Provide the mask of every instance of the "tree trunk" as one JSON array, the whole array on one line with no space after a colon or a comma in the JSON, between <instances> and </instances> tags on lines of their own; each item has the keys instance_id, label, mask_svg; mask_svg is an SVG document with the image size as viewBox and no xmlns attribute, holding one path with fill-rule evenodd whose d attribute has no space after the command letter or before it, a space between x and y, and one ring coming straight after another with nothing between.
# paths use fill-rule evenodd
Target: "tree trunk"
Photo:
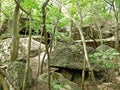
<instances>
[{"instance_id":1,"label":"tree trunk","mask_svg":"<svg viewBox=\"0 0 120 90\"><path fill-rule=\"evenodd\" d=\"M42 36L42 32L41 33L39 42L40 42L40 46L39 46L39 56L38 56L37 75L36 75L36 81L38 79L38 76L39 76L40 72L42 72L43 69L43 67L41 67L41 70L40 70L40 67L42 64L40 65L40 61L41 59L40 58L41 58L41 36ZM42 60L43 61L43 60ZM40 71L40 72L39 71Z\"/></svg>"},{"instance_id":2,"label":"tree trunk","mask_svg":"<svg viewBox=\"0 0 120 90\"><path fill-rule=\"evenodd\" d=\"M3 90L9 90L7 82L5 79L4 75L0 72L0 80L2 87L3 85ZM1 87L0 89L1 90Z\"/></svg>"},{"instance_id":3,"label":"tree trunk","mask_svg":"<svg viewBox=\"0 0 120 90\"><path fill-rule=\"evenodd\" d=\"M2 8L1 4L2 6L1 2L2 4L1 0L0 1L0 27L2 22L2 17L1 12Z\"/></svg>"},{"instance_id":4,"label":"tree trunk","mask_svg":"<svg viewBox=\"0 0 120 90\"><path fill-rule=\"evenodd\" d=\"M45 38L45 43L46 51L48 58L48 86L49 90L51 90L50 81L50 55L48 49L48 43L47 42L48 40L46 28L46 11L45 10L47 5L49 1L50 0L47 0L43 3L42 8L42 12L43 18L42 16L43 20L43 30Z\"/></svg>"},{"instance_id":5,"label":"tree trunk","mask_svg":"<svg viewBox=\"0 0 120 90\"><path fill-rule=\"evenodd\" d=\"M30 61L30 56L31 42L31 38L32 34L31 36L32 26L31 28L32 23L31 25L32 19L31 14L28 16L30 17L29 22L30 22L29 35L28 48L27 62L26 65L24 76L23 82L23 86L22 90L26 90L27 80L28 72L30 65L29 67Z\"/></svg>"},{"instance_id":6,"label":"tree trunk","mask_svg":"<svg viewBox=\"0 0 120 90\"><path fill-rule=\"evenodd\" d=\"M11 61L15 61L17 58L19 45L19 7L17 4L14 11L14 15L13 28L13 36L12 41L11 54Z\"/></svg>"},{"instance_id":7,"label":"tree trunk","mask_svg":"<svg viewBox=\"0 0 120 90\"><path fill-rule=\"evenodd\" d=\"M86 46L85 40L82 30L82 26L83 20L82 13L80 7L79 2L80 1L76 0L76 5L78 9L78 13L80 17L81 21L80 26L79 24L75 19L74 21L79 31L81 38L84 49L85 59L87 63L88 68L89 68L90 72L89 74L90 74L92 79L95 86L94 89L97 90L97 85L94 75L92 68L90 64L87 51ZM83 77L83 84L84 82L84 75ZM84 84L82 88L84 90ZM87 64L85 63L85 61L84 64ZM83 66L85 67L86 65ZM84 72L84 70L82 71ZM83 73L83 74L84 74L85 73Z\"/></svg>"},{"instance_id":8,"label":"tree trunk","mask_svg":"<svg viewBox=\"0 0 120 90\"><path fill-rule=\"evenodd\" d=\"M81 36L82 43L84 48L85 58L86 61L89 69L90 71L90 73L92 77L92 79L95 84L95 90L97 90L96 85L95 81L96 83L96 81L94 77L93 71L91 65L90 65L88 56L87 52L86 45L83 33L82 32L82 27L79 25L82 25L82 21L81 24L77 23L79 22L75 20L75 17L74 19L65 7L63 7L65 6L61 4L64 9L65 11L66 9L66 12L69 17L70 18L71 18L76 25L77 29L78 28L80 36ZM77 12L80 13L82 13L79 11ZM81 16L81 14L80 14L80 18ZM60 3L60 2L59 1L59 3Z\"/></svg>"},{"instance_id":9,"label":"tree trunk","mask_svg":"<svg viewBox=\"0 0 120 90\"><path fill-rule=\"evenodd\" d=\"M118 52L119 50L119 20L117 19L119 19L118 15L118 11L116 5L116 1L114 0L113 5L113 9L115 17L116 24L115 22L116 25L115 30L115 48Z\"/></svg>"},{"instance_id":10,"label":"tree trunk","mask_svg":"<svg viewBox=\"0 0 120 90\"><path fill-rule=\"evenodd\" d=\"M113 7L113 10L115 18L115 26L116 24L115 31L115 48L118 52L120 50L119 45L119 16L116 4L116 0L113 0L111 4L109 1L105 0L104 0L105 2Z\"/></svg>"},{"instance_id":11,"label":"tree trunk","mask_svg":"<svg viewBox=\"0 0 120 90\"><path fill-rule=\"evenodd\" d=\"M73 20L71 20L71 24L69 34L70 41L73 41L72 35L73 27Z\"/></svg>"}]
</instances>

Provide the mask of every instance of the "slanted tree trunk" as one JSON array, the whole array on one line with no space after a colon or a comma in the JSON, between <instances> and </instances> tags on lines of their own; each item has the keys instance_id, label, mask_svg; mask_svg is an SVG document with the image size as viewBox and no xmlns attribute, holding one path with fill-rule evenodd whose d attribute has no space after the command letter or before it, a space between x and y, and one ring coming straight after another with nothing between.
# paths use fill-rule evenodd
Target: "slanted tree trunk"
<instances>
[{"instance_id":1,"label":"slanted tree trunk","mask_svg":"<svg viewBox=\"0 0 120 90\"><path fill-rule=\"evenodd\" d=\"M42 12L43 18L42 16L43 20L43 28L45 39L45 43L46 51L48 58L48 86L49 90L51 90L50 81L50 55L48 49L48 43L47 42L48 40L46 28L46 10L45 12L46 7L48 4L49 0L47 0L43 3L42 8Z\"/></svg>"},{"instance_id":2,"label":"slanted tree trunk","mask_svg":"<svg viewBox=\"0 0 120 90\"><path fill-rule=\"evenodd\" d=\"M43 66L41 67L41 70L40 70L40 67L42 64L40 65L40 58L41 58L41 37L42 37L42 32L41 31L40 40L39 41L40 42L40 46L39 46L39 56L38 55L37 74L36 74L36 81L38 79L38 76L39 76L40 72L42 73L43 70ZM43 61L43 60L42 61ZM40 72L39 71L40 71Z\"/></svg>"},{"instance_id":3,"label":"slanted tree trunk","mask_svg":"<svg viewBox=\"0 0 120 90\"><path fill-rule=\"evenodd\" d=\"M87 63L88 69L89 67L90 73L90 75L92 79L95 86L94 89L97 90L97 85L94 75L92 68L90 64L87 51L86 46L85 40L82 30L82 26L83 20L82 13L80 7L79 2L80 1L76 0L76 5L78 9L78 13L81 20L81 23L80 24L75 20L76 25L79 31L81 38L84 49L85 59ZM86 70L83 70L83 76L82 74L83 78L82 84L83 82L82 86L82 90L84 90L84 71ZM84 64L86 64L85 62L84 60ZM83 66L85 67L86 65Z\"/></svg>"},{"instance_id":4,"label":"slanted tree trunk","mask_svg":"<svg viewBox=\"0 0 120 90\"><path fill-rule=\"evenodd\" d=\"M14 11L14 15L13 28L13 36L12 41L11 54L11 61L15 61L17 58L18 53L19 41L19 5L18 7L17 3Z\"/></svg>"},{"instance_id":5,"label":"slanted tree trunk","mask_svg":"<svg viewBox=\"0 0 120 90\"><path fill-rule=\"evenodd\" d=\"M61 12L61 5L58 5L59 11L58 12L59 14L56 22L54 27L51 39L50 44L49 42L50 52L51 52L54 46L53 45L54 38L56 29L57 29L57 27L59 20L59 16ZM46 54L45 52L44 55L42 59L41 66L41 75L43 72L43 65Z\"/></svg>"},{"instance_id":6,"label":"slanted tree trunk","mask_svg":"<svg viewBox=\"0 0 120 90\"><path fill-rule=\"evenodd\" d=\"M4 75L0 72L0 82L3 87L3 90L9 90L7 82L5 79ZM0 89L1 90L1 87Z\"/></svg>"},{"instance_id":7,"label":"slanted tree trunk","mask_svg":"<svg viewBox=\"0 0 120 90\"><path fill-rule=\"evenodd\" d=\"M78 23L78 21L75 20L76 19L71 16L71 14L68 12L68 10L64 7L64 5L61 4L63 9L64 8L65 11L69 17L69 18L71 18L76 25L77 28L78 28L79 31L79 33L81 37L82 43L83 44L84 52L85 53L85 60L86 60L88 67L90 71L90 74L94 83L95 83L95 90L97 90L97 87L96 86L97 84L96 84L96 81L94 76L92 68L89 62L88 54L87 54L86 43L85 43L84 35L83 36L82 27L81 26L82 25L82 21L81 24ZM80 9L78 8L78 13L80 14L80 18L82 14L81 14L81 12L79 11ZM57 2L60 3L60 1ZM77 2L78 2L78 1ZM78 3L77 3L78 4Z\"/></svg>"},{"instance_id":8,"label":"slanted tree trunk","mask_svg":"<svg viewBox=\"0 0 120 90\"><path fill-rule=\"evenodd\" d=\"M81 32L79 29L80 36L81 34L81 39L84 40L84 36L82 30L82 26L83 20L82 13L80 7L79 2L80 1L76 0L76 5L78 9L78 13L81 20L80 27L78 28L81 28ZM85 72L86 60L85 61L86 58L84 60L84 62L82 74L82 90L84 90L84 84L85 76ZM86 43L85 45L84 52L86 57L87 57L88 58L86 46ZM84 41L84 43L85 43L85 42ZM84 44L83 43L83 45L84 45ZM86 53L85 54L85 52L86 52Z\"/></svg>"},{"instance_id":9,"label":"slanted tree trunk","mask_svg":"<svg viewBox=\"0 0 120 90\"><path fill-rule=\"evenodd\" d=\"M29 37L28 46L28 50L27 61L25 70L23 82L23 86L22 90L26 90L27 80L28 75L28 71L30 66L29 67L30 61L30 54L31 44L31 40L32 32L31 34L32 30L32 25L31 27L32 23L31 25L32 21L32 17L30 13L29 18L30 25L29 32Z\"/></svg>"},{"instance_id":10,"label":"slanted tree trunk","mask_svg":"<svg viewBox=\"0 0 120 90\"><path fill-rule=\"evenodd\" d=\"M62 5L58 4L58 10L59 8L58 13L58 15L55 25L53 29L53 31L51 39L49 46L50 46L50 53L54 47L55 42L53 45L53 43L54 39L56 30L57 30L57 27L59 22L61 11L61 6Z\"/></svg>"}]
</instances>

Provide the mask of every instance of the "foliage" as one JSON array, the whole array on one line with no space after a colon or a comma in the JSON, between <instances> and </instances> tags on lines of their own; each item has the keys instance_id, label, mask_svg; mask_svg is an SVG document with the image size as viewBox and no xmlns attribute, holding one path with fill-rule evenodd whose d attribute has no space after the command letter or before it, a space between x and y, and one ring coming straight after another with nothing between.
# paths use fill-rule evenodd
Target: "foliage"
<instances>
[{"instance_id":1,"label":"foliage","mask_svg":"<svg viewBox=\"0 0 120 90\"><path fill-rule=\"evenodd\" d=\"M58 39L56 40L62 41L66 41L66 42L70 40L67 34L68 33L61 33L57 31L56 30L55 37Z\"/></svg>"},{"instance_id":2,"label":"foliage","mask_svg":"<svg viewBox=\"0 0 120 90\"><path fill-rule=\"evenodd\" d=\"M54 89L55 90L62 90L63 87L64 89L64 84L58 84L55 82L53 82L52 85Z\"/></svg>"},{"instance_id":3,"label":"foliage","mask_svg":"<svg viewBox=\"0 0 120 90\"><path fill-rule=\"evenodd\" d=\"M95 64L101 67L102 68L104 68L107 69L105 68L109 69L113 68L117 68L117 64L118 60L116 60L116 55L117 57L119 53L118 53L113 49L109 49L106 51L95 52L94 54L89 55L90 59L90 62L93 64Z\"/></svg>"},{"instance_id":4,"label":"foliage","mask_svg":"<svg viewBox=\"0 0 120 90\"><path fill-rule=\"evenodd\" d=\"M106 19L110 19L114 17L113 11L112 10L112 6L111 6L104 2L104 0L87 0L87 3L86 0L81 0L80 2L80 6L83 18L83 25L89 24L93 22L95 17ZM61 11L60 16L59 14L59 10L57 5L55 1L56 0L50 1L49 5L47 7L47 22L46 20L47 28L47 32L52 32L57 19L59 16L59 19L60 19L58 24L58 28L62 29L69 25L70 25L71 20L70 19L65 17L64 10L61 9L62 13ZM44 1L45 0L20 0L20 4L22 7L24 9L29 12L30 8L32 8L32 20L33 18L32 25L32 29L33 27L36 33L40 30L41 30L42 26L42 15L41 8ZM13 15L13 11L15 6L15 2L10 0L4 0L2 3L2 19L7 17L12 18L11 15ZM62 4L64 4L68 9L71 15L79 21L80 21L80 19L77 11L78 11L76 6L76 2L73 0L62 0ZM120 4L118 2L120 1L118 0L116 0L117 7L119 10ZM22 16L27 17L26 13L20 12L23 13ZM58 31L56 34L57 37L60 37L60 35Z\"/></svg>"},{"instance_id":5,"label":"foliage","mask_svg":"<svg viewBox=\"0 0 120 90\"><path fill-rule=\"evenodd\" d=\"M52 85L54 90L62 90L64 87L65 83L61 83L62 76L58 76L60 75L56 73L53 73L51 76L51 85Z\"/></svg>"}]
</instances>

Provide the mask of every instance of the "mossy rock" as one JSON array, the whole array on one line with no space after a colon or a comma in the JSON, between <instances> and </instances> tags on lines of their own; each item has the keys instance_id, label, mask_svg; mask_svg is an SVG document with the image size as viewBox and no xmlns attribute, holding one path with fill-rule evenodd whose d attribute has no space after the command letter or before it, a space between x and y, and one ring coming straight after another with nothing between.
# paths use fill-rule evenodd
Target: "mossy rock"
<instances>
[{"instance_id":1,"label":"mossy rock","mask_svg":"<svg viewBox=\"0 0 120 90\"><path fill-rule=\"evenodd\" d=\"M82 69L83 67L83 63L85 56L84 58L85 54L84 56L84 51L83 46L76 43L72 44L74 43L70 44L72 43L60 43L55 50L55 52L54 50L51 54L51 58L50 65L52 67L60 67L72 69ZM95 50L91 47L87 47L88 54L95 52L93 51Z\"/></svg>"},{"instance_id":2,"label":"mossy rock","mask_svg":"<svg viewBox=\"0 0 120 90\"><path fill-rule=\"evenodd\" d=\"M112 69L118 68L118 63L120 59L118 55L120 54L113 48L107 45L101 45L97 47L95 53L90 55L89 58L90 56L90 60L91 64L94 68L99 70Z\"/></svg>"},{"instance_id":3,"label":"mossy rock","mask_svg":"<svg viewBox=\"0 0 120 90\"><path fill-rule=\"evenodd\" d=\"M26 67L25 63L24 63L20 61L13 61L15 62L10 62L8 65L6 73L8 74L6 74L8 78L8 81L11 83L9 84L13 84L11 85L18 90L21 90L22 88L24 76L25 71L25 67ZM27 86L28 87L32 85L32 71L29 67L28 71L27 84L26 82Z\"/></svg>"},{"instance_id":4,"label":"mossy rock","mask_svg":"<svg viewBox=\"0 0 120 90\"><path fill-rule=\"evenodd\" d=\"M51 89L54 90L81 90L81 88L76 84L64 78L64 76L62 74L54 72L53 72L50 74L51 78ZM48 86L48 74L46 73L43 74L38 77L38 82L42 82L47 84L45 85ZM48 88L48 90L49 90L49 89Z\"/></svg>"},{"instance_id":5,"label":"mossy rock","mask_svg":"<svg viewBox=\"0 0 120 90\"><path fill-rule=\"evenodd\" d=\"M96 52L105 51L110 50L108 49L113 49L113 48L107 45L101 45L96 48Z\"/></svg>"}]
</instances>

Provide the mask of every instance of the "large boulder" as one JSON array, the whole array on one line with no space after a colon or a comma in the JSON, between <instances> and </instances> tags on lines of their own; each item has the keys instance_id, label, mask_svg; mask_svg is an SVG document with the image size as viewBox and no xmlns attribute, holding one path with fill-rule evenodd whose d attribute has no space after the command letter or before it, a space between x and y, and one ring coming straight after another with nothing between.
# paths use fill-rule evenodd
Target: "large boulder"
<instances>
[{"instance_id":1,"label":"large boulder","mask_svg":"<svg viewBox=\"0 0 120 90\"><path fill-rule=\"evenodd\" d=\"M12 38L6 38L8 39L1 40L0 45L0 57L2 61L10 60L10 53L12 41ZM28 47L28 42L29 38L20 38L19 44L18 59L25 59L27 57ZM39 50L40 42L38 42L32 39L31 41L31 45L30 56L33 57L37 56L39 54ZM44 51L45 49L45 45L43 44L41 44L41 51Z\"/></svg>"},{"instance_id":2,"label":"large boulder","mask_svg":"<svg viewBox=\"0 0 120 90\"><path fill-rule=\"evenodd\" d=\"M84 53L84 49L82 45L77 44L63 43L59 43L59 44L51 54L51 58L50 65L52 67L59 67L63 68L76 69L82 69L83 67L83 62L85 57L83 56L85 56ZM87 47L88 54L93 53L94 51L94 49L90 47Z\"/></svg>"},{"instance_id":3,"label":"large boulder","mask_svg":"<svg viewBox=\"0 0 120 90\"><path fill-rule=\"evenodd\" d=\"M65 78L71 81L73 81L77 83L81 83L81 70L83 70L84 63L85 57L84 50L83 46L77 43L58 43L56 48L55 49L51 54L50 65L52 67L57 68L59 69L55 72L58 72L62 74ZM90 47L87 47L88 54L93 53L94 53L95 49L94 51L94 48ZM77 76L80 78L77 78L78 82L76 82L76 78ZM88 69L87 65L86 68L87 69ZM87 78L86 76L85 78Z\"/></svg>"},{"instance_id":4,"label":"large boulder","mask_svg":"<svg viewBox=\"0 0 120 90\"><path fill-rule=\"evenodd\" d=\"M11 90L12 90L13 87L15 90L21 90L22 88L23 82L25 71L25 67L26 67L25 63L19 61L15 61L15 62L8 63L6 71L6 75L9 86L11 86L10 89ZM28 71L27 84L26 82L28 88L29 87L32 85L32 71L29 66Z\"/></svg>"},{"instance_id":5,"label":"large boulder","mask_svg":"<svg viewBox=\"0 0 120 90\"><path fill-rule=\"evenodd\" d=\"M51 75L51 88L52 88L52 90L81 90L81 88L78 85L64 78L63 75L59 73L53 72L50 75ZM48 74L47 73L45 73L39 76L39 78L38 78L38 82L43 82L43 83L46 83L46 85L45 86L48 86ZM49 90L49 89L45 89L45 90ZM39 89L39 90L42 90L42 89ZM44 89L43 89L44 90Z\"/></svg>"},{"instance_id":6,"label":"large boulder","mask_svg":"<svg viewBox=\"0 0 120 90\"><path fill-rule=\"evenodd\" d=\"M56 71L62 73L63 76L69 80L73 81L77 83L81 83L82 72L81 71L83 70L84 62L83 62L85 58L83 46L75 43L76 44L66 43L59 43L55 49L51 54L50 65L52 67L58 68L60 69ZM104 72L106 73L105 70L107 70L107 72L111 72L108 70L113 69L119 68L118 67L117 61L119 61L120 60L116 60L115 55L119 54L115 51L116 50L106 45L102 45L96 48L96 50L90 47L87 47L88 57L89 55L90 64L93 69L94 75L95 73L95 78L102 81L106 79L102 79L106 77L104 77ZM86 64L85 70L86 74L85 78L86 80L89 79L89 69L87 65ZM108 73L106 74L108 75L110 74Z\"/></svg>"},{"instance_id":7,"label":"large boulder","mask_svg":"<svg viewBox=\"0 0 120 90\"><path fill-rule=\"evenodd\" d=\"M102 70L109 69L113 69L118 68L119 58L119 53L113 48L109 46L105 45L101 45L97 47L95 53L90 55L89 58L90 56L90 61L94 68L99 69L97 70L104 69Z\"/></svg>"},{"instance_id":8,"label":"large boulder","mask_svg":"<svg viewBox=\"0 0 120 90\"><path fill-rule=\"evenodd\" d=\"M96 48L96 52L104 52L110 49L114 49L113 48L107 45L101 45Z\"/></svg>"}]
</instances>

